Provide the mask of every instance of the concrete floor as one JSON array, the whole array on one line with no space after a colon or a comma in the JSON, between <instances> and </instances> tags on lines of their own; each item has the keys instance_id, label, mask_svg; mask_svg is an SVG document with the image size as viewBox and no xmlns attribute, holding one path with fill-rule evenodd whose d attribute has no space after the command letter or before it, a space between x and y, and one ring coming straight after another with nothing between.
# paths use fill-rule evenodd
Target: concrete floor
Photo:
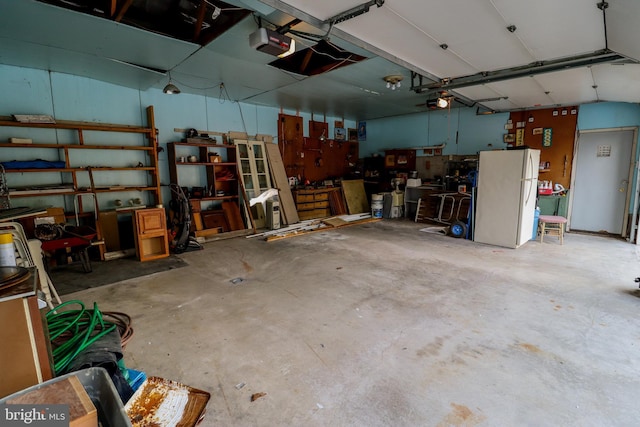
<instances>
[{"instance_id":1,"label":"concrete floor","mask_svg":"<svg viewBox=\"0 0 640 427\"><path fill-rule=\"evenodd\" d=\"M206 244L205 250L181 255L191 266L65 296L91 303L97 301L102 310L120 310L133 316L135 335L125 351L126 366L212 392L203 426L419 426L637 426L640 422L640 297L633 279L640 274L639 249L625 241L570 233L561 247L555 237L529 243L515 251L417 231L425 225L395 220L384 221L272 242L242 238ZM251 403L251 394L263 391L267 395ZM241 284L231 284L233 278L245 279Z\"/></svg>"}]
</instances>

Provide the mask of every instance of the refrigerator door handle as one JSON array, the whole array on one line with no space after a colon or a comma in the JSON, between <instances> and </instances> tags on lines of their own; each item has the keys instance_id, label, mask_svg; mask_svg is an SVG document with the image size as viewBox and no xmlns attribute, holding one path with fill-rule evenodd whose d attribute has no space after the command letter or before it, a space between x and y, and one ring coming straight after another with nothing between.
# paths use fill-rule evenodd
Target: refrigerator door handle
<instances>
[{"instance_id":1,"label":"refrigerator door handle","mask_svg":"<svg viewBox=\"0 0 640 427\"><path fill-rule=\"evenodd\" d=\"M530 186L527 192L527 196L526 199L525 204L529 204L529 201L531 197L533 188L535 187L532 182L536 179L532 177L528 177L524 179ZM528 159L531 169L529 170L533 171L534 164L533 163L533 159L531 153L529 153Z\"/></svg>"}]
</instances>

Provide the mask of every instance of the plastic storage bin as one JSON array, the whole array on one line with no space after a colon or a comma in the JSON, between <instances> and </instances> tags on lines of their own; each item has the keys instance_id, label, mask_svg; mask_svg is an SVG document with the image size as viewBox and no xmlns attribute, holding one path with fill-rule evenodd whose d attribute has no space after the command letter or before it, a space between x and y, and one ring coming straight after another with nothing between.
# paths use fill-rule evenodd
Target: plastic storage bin
<instances>
[{"instance_id":1,"label":"plastic storage bin","mask_svg":"<svg viewBox=\"0 0 640 427\"><path fill-rule=\"evenodd\" d=\"M536 207L534 215L533 227L531 240L535 240L537 239L539 220L540 212L540 208Z\"/></svg>"},{"instance_id":2,"label":"plastic storage bin","mask_svg":"<svg viewBox=\"0 0 640 427\"><path fill-rule=\"evenodd\" d=\"M105 368L93 367L60 376L52 379L40 384L27 388L18 392L0 399L0 404L4 404L8 400L42 387L48 384L63 380L72 376L76 376L86 391L97 410L99 423L104 426L115 427L131 427L132 425L118 394Z\"/></svg>"}]
</instances>

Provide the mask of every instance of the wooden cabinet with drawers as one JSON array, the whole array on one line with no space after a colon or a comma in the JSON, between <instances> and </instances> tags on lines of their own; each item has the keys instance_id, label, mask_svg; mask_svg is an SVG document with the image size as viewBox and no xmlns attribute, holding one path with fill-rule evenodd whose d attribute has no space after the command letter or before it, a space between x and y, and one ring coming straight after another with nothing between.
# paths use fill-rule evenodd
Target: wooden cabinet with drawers
<instances>
[{"instance_id":1,"label":"wooden cabinet with drawers","mask_svg":"<svg viewBox=\"0 0 640 427\"><path fill-rule=\"evenodd\" d=\"M312 189L298 190L294 192L296 207L300 219L303 220L326 217L331 216L331 212L329 200L329 194L334 191L340 191L340 188L327 188L325 189Z\"/></svg>"}]
</instances>

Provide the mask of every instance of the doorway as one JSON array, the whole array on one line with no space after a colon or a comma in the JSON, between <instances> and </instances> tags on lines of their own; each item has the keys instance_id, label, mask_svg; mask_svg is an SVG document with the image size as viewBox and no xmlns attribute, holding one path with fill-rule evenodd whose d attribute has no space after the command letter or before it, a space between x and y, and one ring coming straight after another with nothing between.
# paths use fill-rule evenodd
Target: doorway
<instances>
[{"instance_id":1,"label":"doorway","mask_svg":"<svg viewBox=\"0 0 640 427\"><path fill-rule=\"evenodd\" d=\"M628 217L630 194L630 181L632 174L633 157L632 155L636 133L634 129L621 129L623 130L607 131L581 132L578 140L575 164L575 172L572 185L572 206L570 220L571 229L576 230L610 234L625 237Z\"/></svg>"}]
</instances>

